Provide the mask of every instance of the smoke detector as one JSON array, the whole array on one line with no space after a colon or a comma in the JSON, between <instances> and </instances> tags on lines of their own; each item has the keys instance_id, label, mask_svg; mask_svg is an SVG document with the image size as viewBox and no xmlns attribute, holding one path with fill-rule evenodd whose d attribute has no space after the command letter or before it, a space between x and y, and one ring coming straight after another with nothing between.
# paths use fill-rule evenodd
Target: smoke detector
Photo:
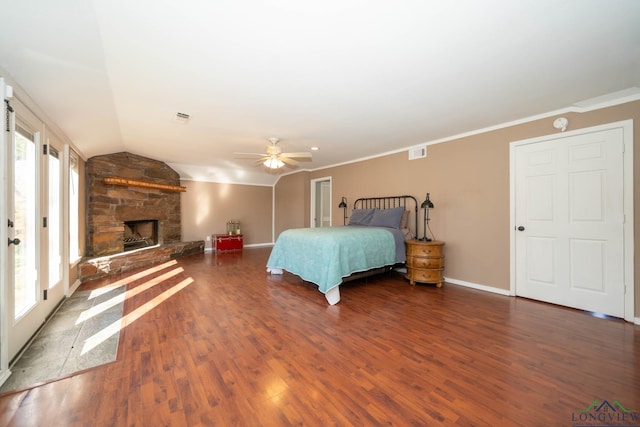
<instances>
[{"instance_id":1,"label":"smoke detector","mask_svg":"<svg viewBox=\"0 0 640 427\"><path fill-rule=\"evenodd\" d=\"M553 123L553 127L561 131L562 132L566 131L568 124L568 119L564 117L561 117L556 119Z\"/></svg>"}]
</instances>

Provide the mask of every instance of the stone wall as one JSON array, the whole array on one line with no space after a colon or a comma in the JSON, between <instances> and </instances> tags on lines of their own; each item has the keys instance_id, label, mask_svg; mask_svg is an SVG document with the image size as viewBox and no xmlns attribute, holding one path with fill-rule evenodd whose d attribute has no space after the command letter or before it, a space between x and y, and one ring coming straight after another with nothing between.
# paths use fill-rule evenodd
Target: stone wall
<instances>
[{"instance_id":1,"label":"stone wall","mask_svg":"<svg viewBox=\"0 0 640 427\"><path fill-rule=\"evenodd\" d=\"M143 220L159 220L159 245L181 242L181 218L180 193L161 189L132 187L106 184L102 181L106 177L116 177L174 186L180 186L179 174L162 162L125 152L92 157L86 162L88 204L87 209L87 255L93 257L121 253L124 249L124 221Z\"/></svg>"}]
</instances>

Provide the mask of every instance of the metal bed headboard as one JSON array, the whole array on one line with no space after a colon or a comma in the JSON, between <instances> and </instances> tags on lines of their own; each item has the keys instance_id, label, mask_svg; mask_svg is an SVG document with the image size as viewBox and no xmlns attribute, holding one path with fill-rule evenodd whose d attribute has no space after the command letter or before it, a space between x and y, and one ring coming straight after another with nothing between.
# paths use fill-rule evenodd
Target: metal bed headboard
<instances>
[{"instance_id":1,"label":"metal bed headboard","mask_svg":"<svg viewBox=\"0 0 640 427\"><path fill-rule=\"evenodd\" d=\"M410 210L414 213L415 225L413 232L413 236L417 236L418 230L418 203L415 197L408 195L402 195L400 196L372 197L370 198L360 198L355 201L353 209L369 209L373 208L384 209L388 209L398 207L403 207L406 209ZM412 201L414 205L410 205Z\"/></svg>"}]
</instances>

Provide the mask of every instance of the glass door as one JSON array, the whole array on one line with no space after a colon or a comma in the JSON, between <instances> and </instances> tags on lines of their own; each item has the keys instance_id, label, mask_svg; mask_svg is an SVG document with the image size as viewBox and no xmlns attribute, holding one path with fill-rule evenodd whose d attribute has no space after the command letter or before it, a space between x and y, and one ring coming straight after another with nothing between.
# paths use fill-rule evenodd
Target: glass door
<instances>
[{"instance_id":1,"label":"glass door","mask_svg":"<svg viewBox=\"0 0 640 427\"><path fill-rule=\"evenodd\" d=\"M47 207L47 212L42 214L47 218L43 222L43 241L43 246L47 248L47 256L42 258L47 261L47 277L41 280L41 287L45 289L42 294L45 313L53 311L57 305L64 297L64 287L62 283L63 250L62 227L62 195L63 182L62 151L54 138L49 138L46 151L46 158L45 162L47 181L45 197L46 201L43 205Z\"/></svg>"},{"instance_id":2,"label":"glass door","mask_svg":"<svg viewBox=\"0 0 640 427\"><path fill-rule=\"evenodd\" d=\"M9 139L8 172L9 187L7 208L8 208L9 229L8 233L9 243L8 253L9 281L9 312L11 322L8 333L9 359L14 357L44 321L44 314L40 308L39 263L40 258L38 250L40 243L38 220L39 169L38 146L42 124L23 107L19 108L19 103L15 102L14 107L16 111L12 125L12 131Z\"/></svg>"},{"instance_id":3,"label":"glass door","mask_svg":"<svg viewBox=\"0 0 640 427\"><path fill-rule=\"evenodd\" d=\"M19 319L35 306L38 296L36 262L36 158L36 147L34 134L18 125L15 134L14 163L14 238L12 242L15 247L14 252L14 320Z\"/></svg>"}]
</instances>

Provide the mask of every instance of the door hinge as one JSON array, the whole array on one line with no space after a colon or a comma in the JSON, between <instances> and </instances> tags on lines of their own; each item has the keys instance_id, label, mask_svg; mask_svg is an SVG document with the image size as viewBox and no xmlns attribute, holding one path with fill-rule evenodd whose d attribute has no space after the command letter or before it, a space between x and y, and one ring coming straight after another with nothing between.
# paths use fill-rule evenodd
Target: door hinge
<instances>
[{"instance_id":1,"label":"door hinge","mask_svg":"<svg viewBox=\"0 0 640 427\"><path fill-rule=\"evenodd\" d=\"M48 146L47 144L43 144L43 153L41 154L46 155L48 154Z\"/></svg>"},{"instance_id":2,"label":"door hinge","mask_svg":"<svg viewBox=\"0 0 640 427\"><path fill-rule=\"evenodd\" d=\"M44 289L46 290L43 290L43 299L46 301L48 298L48 290Z\"/></svg>"},{"instance_id":3,"label":"door hinge","mask_svg":"<svg viewBox=\"0 0 640 427\"><path fill-rule=\"evenodd\" d=\"M43 228L47 228L47 217L43 217Z\"/></svg>"}]
</instances>

